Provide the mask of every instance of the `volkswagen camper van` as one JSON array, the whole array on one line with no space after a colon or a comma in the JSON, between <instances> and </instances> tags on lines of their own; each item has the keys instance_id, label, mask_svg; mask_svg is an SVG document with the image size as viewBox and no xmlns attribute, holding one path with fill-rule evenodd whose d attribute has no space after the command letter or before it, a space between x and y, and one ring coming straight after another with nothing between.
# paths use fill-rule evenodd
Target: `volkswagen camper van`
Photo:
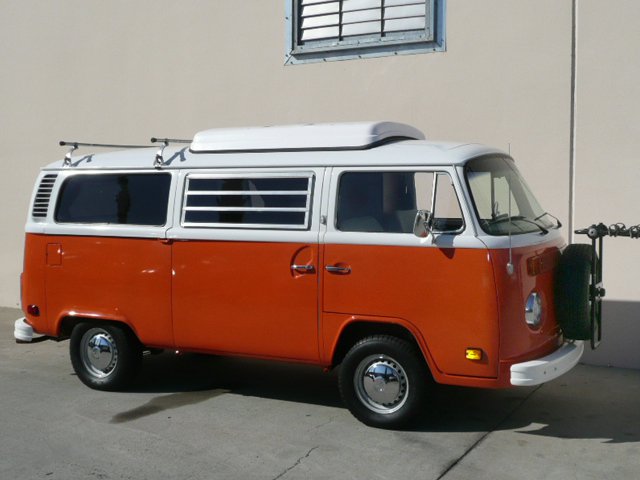
<instances>
[{"instance_id":1,"label":"volkswagen camper van","mask_svg":"<svg viewBox=\"0 0 640 480\"><path fill-rule=\"evenodd\" d=\"M154 147L68 156L43 168L36 181L27 220L21 297L24 317L15 322L15 339L27 343L36 335L69 340L71 363L80 380L93 389L118 390L135 381L145 350L165 349L313 364L328 370L339 366L339 388L347 408L364 423L380 427L399 427L421 411L432 383L487 388L535 385L552 380L574 367L592 333L585 322L586 296L574 299L576 288L558 280L561 273L588 268L589 259L564 243L559 221L541 207L507 152L476 144L431 142L411 126L390 121L206 130L184 144L165 139L159 151ZM580 292L589 287L580 277Z\"/></svg>"}]
</instances>

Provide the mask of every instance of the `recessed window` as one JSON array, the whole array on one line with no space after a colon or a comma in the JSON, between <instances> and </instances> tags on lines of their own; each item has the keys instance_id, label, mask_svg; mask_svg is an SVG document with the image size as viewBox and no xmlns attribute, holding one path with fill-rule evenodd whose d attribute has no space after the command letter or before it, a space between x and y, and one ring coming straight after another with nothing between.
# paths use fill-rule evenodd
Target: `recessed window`
<instances>
[{"instance_id":1,"label":"recessed window","mask_svg":"<svg viewBox=\"0 0 640 480\"><path fill-rule=\"evenodd\" d=\"M285 63L300 63L318 61L350 59L372 56L393 55L408 53L419 53L444 50L444 0L287 0L287 30L288 42Z\"/></svg>"},{"instance_id":2,"label":"recessed window","mask_svg":"<svg viewBox=\"0 0 640 480\"><path fill-rule=\"evenodd\" d=\"M459 233L464 225L463 219L458 200L449 175L443 172L421 172L404 171L400 172L345 172L340 178L338 191L336 228L341 231L358 232L412 233L417 210L434 210L433 229L438 232Z\"/></svg>"},{"instance_id":3,"label":"recessed window","mask_svg":"<svg viewBox=\"0 0 640 480\"><path fill-rule=\"evenodd\" d=\"M307 174L296 176L224 176L199 174L188 176L183 205L182 225L186 227L251 228L274 229L309 229L312 183L312 176Z\"/></svg>"},{"instance_id":4,"label":"recessed window","mask_svg":"<svg viewBox=\"0 0 640 480\"><path fill-rule=\"evenodd\" d=\"M159 226L166 224L168 199L171 180L171 175L158 173L146 174L83 174L70 176L65 181L60 192L55 217L57 223L97 224L121 224Z\"/></svg>"}]
</instances>

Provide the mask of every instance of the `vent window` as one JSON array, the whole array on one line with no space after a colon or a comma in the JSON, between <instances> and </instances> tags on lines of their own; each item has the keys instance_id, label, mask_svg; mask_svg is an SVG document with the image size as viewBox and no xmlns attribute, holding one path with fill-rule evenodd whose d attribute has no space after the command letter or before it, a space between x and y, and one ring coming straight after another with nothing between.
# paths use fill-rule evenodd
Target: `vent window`
<instances>
[{"instance_id":1,"label":"vent window","mask_svg":"<svg viewBox=\"0 0 640 480\"><path fill-rule=\"evenodd\" d=\"M47 174L42 178L35 197L32 213L32 216L37 219L43 219L47 217L51 195L55 182L57 178L57 174Z\"/></svg>"},{"instance_id":2,"label":"vent window","mask_svg":"<svg viewBox=\"0 0 640 480\"><path fill-rule=\"evenodd\" d=\"M227 176L196 174L188 176L185 192L182 217L182 227L252 228L259 229L309 229L312 183L313 178L310 174L278 176Z\"/></svg>"}]
</instances>

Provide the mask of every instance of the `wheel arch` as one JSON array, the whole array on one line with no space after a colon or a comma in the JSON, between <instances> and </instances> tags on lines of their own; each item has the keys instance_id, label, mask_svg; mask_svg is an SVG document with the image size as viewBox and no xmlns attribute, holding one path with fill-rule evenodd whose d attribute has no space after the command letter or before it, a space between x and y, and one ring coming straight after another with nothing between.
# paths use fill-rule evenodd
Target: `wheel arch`
<instances>
[{"instance_id":1,"label":"wheel arch","mask_svg":"<svg viewBox=\"0 0 640 480\"><path fill-rule=\"evenodd\" d=\"M113 318L106 316L91 314L73 314L67 313L59 319L57 328L56 330L59 337L66 338L70 337L73 329L80 323L93 323L98 325L103 324L115 324L126 329L141 343L138 335L133 327L123 318Z\"/></svg>"},{"instance_id":2,"label":"wheel arch","mask_svg":"<svg viewBox=\"0 0 640 480\"><path fill-rule=\"evenodd\" d=\"M331 353L330 359L332 367L340 364L351 347L364 338L375 335L387 335L397 337L412 343L421 353L426 366L433 373L433 363L425 343L422 341L421 337L408 326L402 323L388 321L356 318L344 325L340 331Z\"/></svg>"}]
</instances>

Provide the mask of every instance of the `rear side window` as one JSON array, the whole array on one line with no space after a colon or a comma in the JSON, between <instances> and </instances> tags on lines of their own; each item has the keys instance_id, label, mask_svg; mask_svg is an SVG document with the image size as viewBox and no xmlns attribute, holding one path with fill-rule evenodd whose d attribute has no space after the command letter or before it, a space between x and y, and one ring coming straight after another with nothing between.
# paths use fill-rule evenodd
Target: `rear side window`
<instances>
[{"instance_id":1,"label":"rear side window","mask_svg":"<svg viewBox=\"0 0 640 480\"><path fill-rule=\"evenodd\" d=\"M182 225L186 227L251 228L276 229L309 229L312 186L313 175L304 173L299 175L240 176L236 175L223 176L219 175L193 174L188 176L183 204Z\"/></svg>"},{"instance_id":2,"label":"rear side window","mask_svg":"<svg viewBox=\"0 0 640 480\"><path fill-rule=\"evenodd\" d=\"M401 172L345 172L340 178L338 191L336 228L341 231L364 232L412 233L417 210L434 210L433 229L438 232L459 233L463 227L463 217L450 176L443 172L425 172L403 171Z\"/></svg>"},{"instance_id":3,"label":"rear side window","mask_svg":"<svg viewBox=\"0 0 640 480\"><path fill-rule=\"evenodd\" d=\"M116 173L112 174L82 174L72 176L66 179L61 188L54 219L59 223L102 224L122 224L156 226L163 226L166 222L171 175L162 173L129 174Z\"/></svg>"}]
</instances>

